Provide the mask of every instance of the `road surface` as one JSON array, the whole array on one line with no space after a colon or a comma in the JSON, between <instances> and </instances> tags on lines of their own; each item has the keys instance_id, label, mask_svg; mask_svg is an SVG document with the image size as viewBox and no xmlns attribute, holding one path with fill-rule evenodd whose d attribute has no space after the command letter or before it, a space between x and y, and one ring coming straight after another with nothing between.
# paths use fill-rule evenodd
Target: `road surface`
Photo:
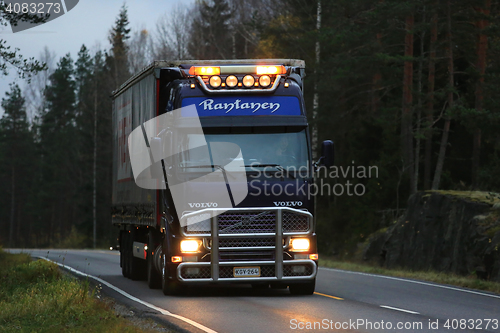
<instances>
[{"instance_id":1,"label":"road surface","mask_svg":"<svg viewBox=\"0 0 500 333\"><path fill-rule=\"evenodd\" d=\"M154 313L158 313L174 323L181 323L183 328L193 332L243 333L248 332L375 332L500 332L500 295L463 289L423 282L323 268L319 269L315 294L311 296L291 296L287 290L256 290L248 286L233 286L221 288L197 288L182 296L164 296L161 290L150 290L145 281L132 281L123 277L119 263L119 253L114 251L71 250L22 250L36 257L46 258L98 278L107 283L102 286L109 289L108 293L139 307L145 308ZM21 250L10 250L17 253ZM109 288L114 286L117 290Z\"/></svg>"}]
</instances>

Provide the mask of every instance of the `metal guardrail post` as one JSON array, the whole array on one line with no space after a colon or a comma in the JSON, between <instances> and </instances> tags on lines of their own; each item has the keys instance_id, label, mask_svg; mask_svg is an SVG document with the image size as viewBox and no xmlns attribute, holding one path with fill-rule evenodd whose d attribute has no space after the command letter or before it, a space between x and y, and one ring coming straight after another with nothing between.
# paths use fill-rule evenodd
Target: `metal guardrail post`
<instances>
[{"instance_id":1,"label":"metal guardrail post","mask_svg":"<svg viewBox=\"0 0 500 333\"><path fill-rule=\"evenodd\" d=\"M212 225L211 230L212 243L211 250L211 273L213 281L218 281L219 277L219 239L218 220L218 216L216 216L211 218Z\"/></svg>"},{"instance_id":2,"label":"metal guardrail post","mask_svg":"<svg viewBox=\"0 0 500 333\"><path fill-rule=\"evenodd\" d=\"M275 233L276 231L275 252L275 273L278 280L281 280L283 276L283 239L282 216L282 210L278 209L276 213L276 228Z\"/></svg>"}]
</instances>

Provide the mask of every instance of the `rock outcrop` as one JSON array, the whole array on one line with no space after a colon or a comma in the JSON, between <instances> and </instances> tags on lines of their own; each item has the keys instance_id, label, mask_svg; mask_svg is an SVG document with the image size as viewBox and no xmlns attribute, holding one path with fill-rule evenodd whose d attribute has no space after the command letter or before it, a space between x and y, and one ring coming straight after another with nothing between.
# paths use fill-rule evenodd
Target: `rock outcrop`
<instances>
[{"instance_id":1,"label":"rock outcrop","mask_svg":"<svg viewBox=\"0 0 500 333\"><path fill-rule=\"evenodd\" d=\"M382 265L389 268L403 267L418 270L429 270L450 272L462 275L476 274L481 278L500 281L500 204L494 204L499 199L492 194L473 192L421 192L412 196L409 200L406 212L394 225L371 236L364 247L363 256L365 260L379 260ZM475 196L467 196L467 193L475 193Z\"/></svg>"}]
</instances>

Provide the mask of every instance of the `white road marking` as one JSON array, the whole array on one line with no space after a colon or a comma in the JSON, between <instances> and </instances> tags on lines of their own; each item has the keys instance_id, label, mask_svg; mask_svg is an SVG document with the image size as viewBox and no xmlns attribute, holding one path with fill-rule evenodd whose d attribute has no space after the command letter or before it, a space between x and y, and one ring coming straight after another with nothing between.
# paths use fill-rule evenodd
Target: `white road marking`
<instances>
[{"instance_id":1,"label":"white road marking","mask_svg":"<svg viewBox=\"0 0 500 333\"><path fill-rule=\"evenodd\" d=\"M144 301L133 296L113 285L97 277L84 273L66 265L61 264L41 256L35 256L38 258L52 262L64 268L69 270L74 273L86 277L91 278L112 289L131 300L132 300L157 311L163 314L163 315L170 316L185 322L205 332L210 333L217 333L217 332L192 320L179 315L174 314L166 310Z\"/></svg>"},{"instance_id":2,"label":"white road marking","mask_svg":"<svg viewBox=\"0 0 500 333\"><path fill-rule=\"evenodd\" d=\"M420 314L417 312L408 310L392 307L390 306L380 305L380 307L389 309L403 312L413 314Z\"/></svg>"},{"instance_id":3,"label":"white road marking","mask_svg":"<svg viewBox=\"0 0 500 333\"><path fill-rule=\"evenodd\" d=\"M399 281L418 284L446 289L457 291L484 296L500 299L500 295L489 294L471 290L456 288L458 287L453 287L425 282L393 277L380 275L365 273L348 271L344 270L328 268L324 267L319 268L323 270L328 270L338 272L368 276L376 277L381 278Z\"/></svg>"}]
</instances>

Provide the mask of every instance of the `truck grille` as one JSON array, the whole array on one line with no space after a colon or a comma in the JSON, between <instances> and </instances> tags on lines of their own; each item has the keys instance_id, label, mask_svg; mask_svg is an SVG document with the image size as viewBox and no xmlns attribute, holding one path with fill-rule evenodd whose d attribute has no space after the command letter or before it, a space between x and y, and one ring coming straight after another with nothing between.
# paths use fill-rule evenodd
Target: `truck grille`
<instances>
[{"instance_id":1,"label":"truck grille","mask_svg":"<svg viewBox=\"0 0 500 333\"><path fill-rule=\"evenodd\" d=\"M223 238L219 239L219 248L220 250L240 248L252 248L261 247L274 248L276 240L275 237L268 237L246 238L234 238ZM208 249L211 249L212 245L211 239L208 242ZM282 239L282 245L285 246L285 239Z\"/></svg>"},{"instance_id":2,"label":"truck grille","mask_svg":"<svg viewBox=\"0 0 500 333\"><path fill-rule=\"evenodd\" d=\"M261 211L228 211L218 215L218 219L219 235L249 234L270 233L275 233L276 225L276 215L275 211L269 210L270 211L263 210ZM282 216L283 233L309 232L311 225L311 220L310 216L297 212L283 211ZM185 234L210 235L210 220L205 220L198 223L187 225L184 229Z\"/></svg>"}]
</instances>

